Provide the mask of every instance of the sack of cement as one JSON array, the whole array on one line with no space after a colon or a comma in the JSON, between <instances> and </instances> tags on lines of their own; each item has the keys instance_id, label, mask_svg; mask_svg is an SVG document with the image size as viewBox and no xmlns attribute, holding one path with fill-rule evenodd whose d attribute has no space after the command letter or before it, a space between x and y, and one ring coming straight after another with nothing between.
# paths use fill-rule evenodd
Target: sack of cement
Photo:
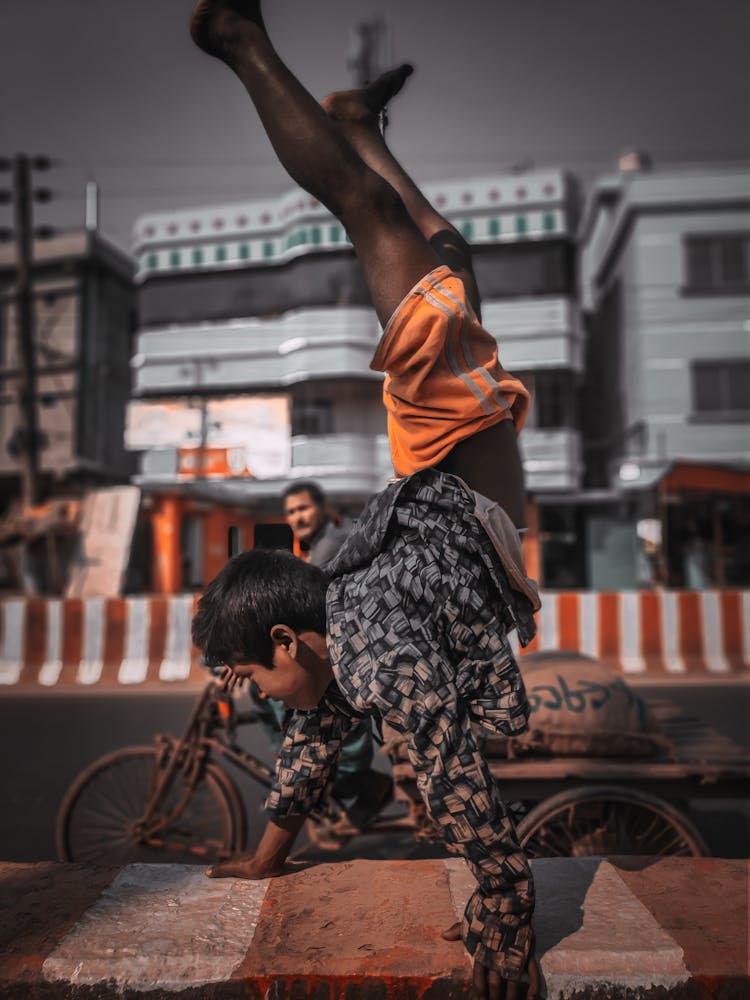
<instances>
[{"instance_id":1,"label":"sack of cement","mask_svg":"<svg viewBox=\"0 0 750 1000\"><path fill-rule=\"evenodd\" d=\"M583 655L556 653L540 653L520 657L519 664L526 687L530 708L529 728L523 735L512 740L509 749L513 755L533 752L561 756L644 757L668 748L668 741L659 733L657 725L644 700L636 694L619 673L598 661Z\"/></svg>"}]
</instances>

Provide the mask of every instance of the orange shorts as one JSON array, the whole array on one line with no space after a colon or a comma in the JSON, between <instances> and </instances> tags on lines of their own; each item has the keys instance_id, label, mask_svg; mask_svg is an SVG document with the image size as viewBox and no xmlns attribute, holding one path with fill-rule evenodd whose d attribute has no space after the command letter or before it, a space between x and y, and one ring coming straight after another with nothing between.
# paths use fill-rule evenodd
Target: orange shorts
<instances>
[{"instance_id":1,"label":"orange shorts","mask_svg":"<svg viewBox=\"0 0 750 1000\"><path fill-rule=\"evenodd\" d=\"M420 469L437 465L457 443L504 419L513 419L518 430L523 426L530 400L529 393L520 381L505 371L499 363L495 338L482 327L466 297L463 282L446 266L440 266L427 275L406 296L387 324L370 366L374 370L386 372L383 394L388 416L388 427L394 468L398 476L410 475Z\"/></svg>"}]
</instances>

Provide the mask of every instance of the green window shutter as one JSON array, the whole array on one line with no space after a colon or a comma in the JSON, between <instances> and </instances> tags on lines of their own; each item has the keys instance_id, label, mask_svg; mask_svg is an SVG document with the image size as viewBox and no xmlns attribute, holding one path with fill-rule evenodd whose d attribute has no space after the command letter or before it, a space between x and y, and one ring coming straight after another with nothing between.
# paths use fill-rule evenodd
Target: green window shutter
<instances>
[{"instance_id":1,"label":"green window shutter","mask_svg":"<svg viewBox=\"0 0 750 1000\"><path fill-rule=\"evenodd\" d=\"M250 257L250 247L248 243L242 243L239 247L239 258L242 260L248 260Z\"/></svg>"},{"instance_id":2,"label":"green window shutter","mask_svg":"<svg viewBox=\"0 0 750 1000\"><path fill-rule=\"evenodd\" d=\"M225 245L218 245L215 250L215 260L217 263L224 262L227 256L227 251Z\"/></svg>"},{"instance_id":3,"label":"green window shutter","mask_svg":"<svg viewBox=\"0 0 750 1000\"><path fill-rule=\"evenodd\" d=\"M331 225L329 228L329 241L334 244L340 242L341 232L339 226L335 225Z\"/></svg>"},{"instance_id":4,"label":"green window shutter","mask_svg":"<svg viewBox=\"0 0 750 1000\"><path fill-rule=\"evenodd\" d=\"M321 229L317 226L313 226L310 232L311 241L313 245L319 245L321 242Z\"/></svg>"},{"instance_id":5,"label":"green window shutter","mask_svg":"<svg viewBox=\"0 0 750 1000\"><path fill-rule=\"evenodd\" d=\"M272 241L265 241L263 244L263 257L267 259L274 256L274 247Z\"/></svg>"},{"instance_id":6,"label":"green window shutter","mask_svg":"<svg viewBox=\"0 0 750 1000\"><path fill-rule=\"evenodd\" d=\"M528 226L527 217L524 215L518 215L515 220L516 228L516 234L520 236L526 235L528 230Z\"/></svg>"},{"instance_id":7,"label":"green window shutter","mask_svg":"<svg viewBox=\"0 0 750 1000\"><path fill-rule=\"evenodd\" d=\"M154 253L149 253L145 259L145 267L150 270L154 270L158 268L158 254Z\"/></svg>"},{"instance_id":8,"label":"green window shutter","mask_svg":"<svg viewBox=\"0 0 750 1000\"><path fill-rule=\"evenodd\" d=\"M469 241L473 238L474 233L474 229L473 224L470 220L465 220L461 226L461 233L466 240Z\"/></svg>"},{"instance_id":9,"label":"green window shutter","mask_svg":"<svg viewBox=\"0 0 750 1000\"><path fill-rule=\"evenodd\" d=\"M178 251L172 251L169 258L170 266L176 268L181 266L181 253Z\"/></svg>"},{"instance_id":10,"label":"green window shutter","mask_svg":"<svg viewBox=\"0 0 750 1000\"><path fill-rule=\"evenodd\" d=\"M308 235L306 229L300 229L298 236L298 241L299 245L306 245L308 241Z\"/></svg>"},{"instance_id":11,"label":"green window shutter","mask_svg":"<svg viewBox=\"0 0 750 1000\"><path fill-rule=\"evenodd\" d=\"M291 232L287 239L287 248L290 249L296 245L297 235L295 232Z\"/></svg>"},{"instance_id":12,"label":"green window shutter","mask_svg":"<svg viewBox=\"0 0 750 1000\"><path fill-rule=\"evenodd\" d=\"M501 226L499 218L494 217L489 219L488 230L489 236L495 238L500 236L501 232Z\"/></svg>"},{"instance_id":13,"label":"green window shutter","mask_svg":"<svg viewBox=\"0 0 750 1000\"><path fill-rule=\"evenodd\" d=\"M203 252L201 248L195 248L192 252L192 264L198 266L203 264L204 260Z\"/></svg>"},{"instance_id":14,"label":"green window shutter","mask_svg":"<svg viewBox=\"0 0 750 1000\"><path fill-rule=\"evenodd\" d=\"M543 229L547 232L554 232L556 229L556 217L554 212L545 212L543 216Z\"/></svg>"}]
</instances>

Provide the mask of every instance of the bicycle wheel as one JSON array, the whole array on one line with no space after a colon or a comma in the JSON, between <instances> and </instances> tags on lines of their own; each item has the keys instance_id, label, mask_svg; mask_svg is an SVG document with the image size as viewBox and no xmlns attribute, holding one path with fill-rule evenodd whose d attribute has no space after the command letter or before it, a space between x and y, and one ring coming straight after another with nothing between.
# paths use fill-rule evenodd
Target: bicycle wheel
<instances>
[{"instance_id":1,"label":"bicycle wheel","mask_svg":"<svg viewBox=\"0 0 750 1000\"><path fill-rule=\"evenodd\" d=\"M687 817L668 803L655 796L634 790L615 786L591 786L561 792L543 801L528 813L518 827L519 839L530 857L557 857L615 855L668 856L706 856L710 853L699 831Z\"/></svg>"},{"instance_id":2,"label":"bicycle wheel","mask_svg":"<svg viewBox=\"0 0 750 1000\"><path fill-rule=\"evenodd\" d=\"M135 828L142 815L158 776L157 767L159 756L154 747L128 747L96 760L77 777L66 794L58 813L55 836L60 860L101 864L122 864L136 862L212 862L244 848L245 823L244 807L234 784L221 768L209 763L185 807L173 824L147 841L138 838ZM167 812L179 803L186 790L186 776L178 770L167 793L163 811Z\"/></svg>"}]
</instances>

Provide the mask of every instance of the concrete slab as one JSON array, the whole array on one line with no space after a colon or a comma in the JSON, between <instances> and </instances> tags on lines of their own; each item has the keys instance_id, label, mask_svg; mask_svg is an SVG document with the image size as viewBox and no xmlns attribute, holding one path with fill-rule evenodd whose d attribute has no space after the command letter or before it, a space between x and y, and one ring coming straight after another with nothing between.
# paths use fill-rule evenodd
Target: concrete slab
<instances>
[{"instance_id":1,"label":"concrete slab","mask_svg":"<svg viewBox=\"0 0 750 1000\"><path fill-rule=\"evenodd\" d=\"M611 991L614 987L641 990L676 987L688 982L691 976L684 963L682 949L633 893L608 861L598 858L571 858L562 867L558 859L542 859L531 862L537 893L536 929L538 954L550 997L566 997L591 989ZM476 883L462 859L446 860L455 912L459 917Z\"/></svg>"},{"instance_id":2,"label":"concrete slab","mask_svg":"<svg viewBox=\"0 0 750 1000\"><path fill-rule=\"evenodd\" d=\"M2 863L0 867L0 983L32 979L38 975L45 958L75 925L82 912L95 903L103 889L111 882L119 868L91 869L81 865L53 863L42 863L29 865Z\"/></svg>"},{"instance_id":3,"label":"concrete slab","mask_svg":"<svg viewBox=\"0 0 750 1000\"><path fill-rule=\"evenodd\" d=\"M728 976L740 978L747 976L750 959L750 934L748 910L750 906L750 859L685 858L668 857L655 859L618 858L613 861L619 876L635 896L640 899L659 924L683 949L686 966L700 971L703 977Z\"/></svg>"},{"instance_id":4,"label":"concrete slab","mask_svg":"<svg viewBox=\"0 0 750 1000\"><path fill-rule=\"evenodd\" d=\"M462 983L469 972L469 963L461 942L446 942L440 935L453 921L447 874L440 861L336 862L312 867L288 877L275 878L266 897L262 921L249 954L238 972L242 976L304 977L307 972L332 978L351 977L389 982L403 977L429 985L438 980Z\"/></svg>"},{"instance_id":5,"label":"concrete slab","mask_svg":"<svg viewBox=\"0 0 750 1000\"><path fill-rule=\"evenodd\" d=\"M86 986L104 982L134 990L159 989L173 991L186 986L195 987L229 980L251 946L269 881L215 880L206 878L202 866L134 864L123 869L45 961L41 969L45 980Z\"/></svg>"},{"instance_id":6,"label":"concrete slab","mask_svg":"<svg viewBox=\"0 0 750 1000\"><path fill-rule=\"evenodd\" d=\"M136 865L120 870L94 870L72 865L0 865L0 996L6 1000L206 1000L459 1000L466 992L471 965L461 943L444 941L440 933L460 916L474 883L463 861L357 861L304 868L264 883L206 879L200 866ZM538 891L536 934L549 997L565 1000L733 1000L750 996L750 972L747 959L747 863L712 859L577 859L540 860L532 863Z\"/></svg>"}]
</instances>

